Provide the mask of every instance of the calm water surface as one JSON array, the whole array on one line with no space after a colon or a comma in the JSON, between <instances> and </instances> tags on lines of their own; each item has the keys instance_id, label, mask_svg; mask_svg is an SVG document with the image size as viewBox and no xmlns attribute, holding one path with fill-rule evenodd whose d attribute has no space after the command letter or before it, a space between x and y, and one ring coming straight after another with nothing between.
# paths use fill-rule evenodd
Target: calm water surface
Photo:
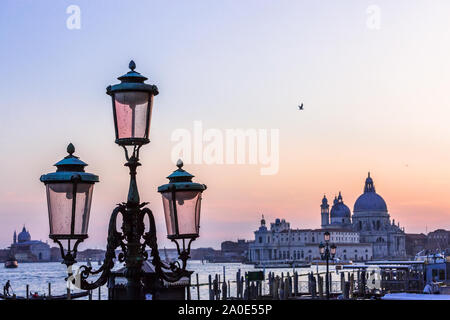
<instances>
[{"instance_id":1,"label":"calm water surface","mask_svg":"<svg viewBox=\"0 0 450 320\"><path fill-rule=\"evenodd\" d=\"M26 296L26 286L28 283L31 293L38 292L39 295L48 294L48 283L51 283L52 291L52 295L66 294L66 283L64 279L68 276L66 266L58 262L50 262L48 263L20 263L18 268L12 269L4 268L3 263L0 266L0 279L1 291L6 281L10 280L13 292L18 296ZM220 274L221 282L223 279L224 266L225 268L225 279L231 281L231 290L232 296L236 296L236 286L234 282L236 279L236 273L240 268L242 277L246 271L263 270L261 269L255 269L253 265L249 265L238 263L203 263L200 261L194 260L188 262L188 269L194 272L191 279L192 284L196 284L196 273L198 273L200 284L207 284L210 273L214 279L215 274ZM300 275L308 273L309 271L318 272L325 272L325 266L313 266L310 268L297 268L296 270ZM277 269L266 269L266 278L269 271L279 275L288 273L293 274L293 268L281 268ZM200 286L200 299L209 299L208 286ZM107 288L105 284L100 290L101 299L107 299ZM332 273L333 281L339 281L339 274L336 273L333 266L329 266ZM192 299L197 299L197 290L195 286L191 290ZM93 299L98 299L98 289L93 292ZM91 264L95 270L99 267L95 261ZM114 270L121 268L122 264L116 263ZM307 281L307 276L300 276L300 281ZM71 292L81 292L81 290L74 288ZM267 284L263 291L268 292Z\"/></svg>"}]
</instances>

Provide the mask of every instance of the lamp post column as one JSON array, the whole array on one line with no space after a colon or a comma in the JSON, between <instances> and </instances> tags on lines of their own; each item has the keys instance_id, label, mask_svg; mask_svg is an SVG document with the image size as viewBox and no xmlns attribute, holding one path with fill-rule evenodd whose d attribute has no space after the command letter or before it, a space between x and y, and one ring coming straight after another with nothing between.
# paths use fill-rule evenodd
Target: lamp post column
<instances>
[{"instance_id":1,"label":"lamp post column","mask_svg":"<svg viewBox=\"0 0 450 320\"><path fill-rule=\"evenodd\" d=\"M329 257L330 255L328 242L326 242L326 249L325 253L326 259L326 283L325 281L326 287L326 297L328 301L330 297L329 296Z\"/></svg>"},{"instance_id":2,"label":"lamp post column","mask_svg":"<svg viewBox=\"0 0 450 320\"><path fill-rule=\"evenodd\" d=\"M145 258L140 240L145 230L145 227L140 208L140 200L136 180L136 168L141 165L138 161L137 154L133 153L133 154L125 165L129 167L130 173L130 182L127 202L124 207L122 228L124 236L127 242L127 248L124 254L125 262L125 276L127 280L127 299L132 300L138 300L142 298L141 285L141 275L143 262Z\"/></svg>"}]
</instances>

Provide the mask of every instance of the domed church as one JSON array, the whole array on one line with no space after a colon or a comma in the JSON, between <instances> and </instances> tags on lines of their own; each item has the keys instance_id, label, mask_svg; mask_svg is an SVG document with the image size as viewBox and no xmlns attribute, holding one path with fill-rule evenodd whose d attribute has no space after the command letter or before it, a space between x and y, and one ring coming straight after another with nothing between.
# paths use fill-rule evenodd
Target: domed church
<instances>
[{"instance_id":1,"label":"domed church","mask_svg":"<svg viewBox=\"0 0 450 320\"><path fill-rule=\"evenodd\" d=\"M13 239L13 243L11 245L11 249L14 253L16 258L19 262L45 262L50 261L51 255L50 246L46 243L36 240L32 240L31 236L28 230L23 225L22 231L17 235L16 231L14 231Z\"/></svg>"},{"instance_id":2,"label":"domed church","mask_svg":"<svg viewBox=\"0 0 450 320\"><path fill-rule=\"evenodd\" d=\"M333 205L330 211L326 197L322 198L321 211L321 221L322 228L331 229L346 229L358 232L360 236L360 243L372 243L373 259L406 257L405 242L405 230L400 228L399 224L395 225L395 220L391 222L386 203L382 197L376 193L374 183L369 173L365 181L364 189L364 193L358 197L354 205L352 217L350 219L350 209L344 204L341 192L334 200Z\"/></svg>"},{"instance_id":3,"label":"domed church","mask_svg":"<svg viewBox=\"0 0 450 320\"><path fill-rule=\"evenodd\" d=\"M347 228L351 228L351 212L348 206L344 204L343 199L340 191L339 196L334 198L332 209L328 211L329 206L328 201L325 195L322 200L321 210L322 222L322 227L327 227L325 228L330 229L337 228L335 229Z\"/></svg>"}]
</instances>

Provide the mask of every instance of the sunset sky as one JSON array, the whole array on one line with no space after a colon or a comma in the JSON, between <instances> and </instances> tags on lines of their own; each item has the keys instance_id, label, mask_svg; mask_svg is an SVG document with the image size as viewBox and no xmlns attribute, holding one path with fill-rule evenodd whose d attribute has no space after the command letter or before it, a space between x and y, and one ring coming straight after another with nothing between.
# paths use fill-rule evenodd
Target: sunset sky
<instances>
[{"instance_id":1,"label":"sunset sky","mask_svg":"<svg viewBox=\"0 0 450 320\"><path fill-rule=\"evenodd\" d=\"M115 144L110 96L105 95L105 88L127 71L130 58L136 62L136 70L149 78L148 83L157 84L160 94L155 98L150 135L151 143L142 148L138 179L141 201L148 201L156 217L160 246L172 247L167 239L161 199L156 189L176 167L171 160L171 134L180 127L192 131L195 121L201 121L205 129L279 129L279 172L274 175L260 175L261 164L228 165L186 164L185 169L196 176L194 180L209 185L203 196L201 235L193 247L219 247L223 240L251 239L263 213L268 221L283 217L295 228L318 228L320 224L320 201L325 193L331 200L340 190L350 210L362 191L367 172L371 172L377 192L385 199L391 217L412 234L443 228L450 229L450 44L449 1L333 1L266 1L260 0L192 1L30 1L3 0L0 12L0 97L0 216L0 249L10 245L13 232L26 224L33 239L47 241L49 229L44 185L39 180L40 175L56 170L52 165L66 155L65 148L70 141L76 146L76 155L89 164L86 170L100 176L100 183L95 185L88 239L83 247L103 248L106 243L107 222L115 204L126 200L129 178L122 149ZM81 10L81 28L70 30L66 25L69 5L78 5ZM380 27L377 31L366 26L369 4L380 8ZM303 112L296 108L300 102L305 103Z\"/></svg>"}]
</instances>

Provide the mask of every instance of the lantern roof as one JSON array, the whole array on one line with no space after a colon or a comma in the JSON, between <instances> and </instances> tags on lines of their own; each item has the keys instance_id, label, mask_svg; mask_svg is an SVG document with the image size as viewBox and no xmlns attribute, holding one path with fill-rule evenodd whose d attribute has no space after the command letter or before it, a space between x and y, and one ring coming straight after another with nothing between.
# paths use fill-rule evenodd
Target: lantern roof
<instances>
[{"instance_id":1,"label":"lantern roof","mask_svg":"<svg viewBox=\"0 0 450 320\"><path fill-rule=\"evenodd\" d=\"M141 91L148 92L154 95L158 95L158 89L156 85L152 85L144 83L148 78L140 74L139 72L135 71L136 65L132 59L129 64L130 71L123 75L117 78L121 83L107 87L107 94L111 96L114 92L129 91Z\"/></svg>"},{"instance_id":2,"label":"lantern roof","mask_svg":"<svg viewBox=\"0 0 450 320\"><path fill-rule=\"evenodd\" d=\"M158 187L158 192L175 191L175 190L180 191L188 191L192 190L203 191L206 189L206 185L192 182L193 175L181 168L184 166L183 162L180 158L177 162L178 169L168 176L167 179L169 179L169 183Z\"/></svg>"},{"instance_id":3,"label":"lantern roof","mask_svg":"<svg viewBox=\"0 0 450 320\"><path fill-rule=\"evenodd\" d=\"M69 155L64 158L55 164L57 168L56 172L45 174L40 177L40 181L46 183L65 182L72 181L76 179L81 182L86 182L90 183L99 182L99 176L84 171L84 167L88 165L73 154L75 152L75 148L71 142L67 147L67 151Z\"/></svg>"}]
</instances>

